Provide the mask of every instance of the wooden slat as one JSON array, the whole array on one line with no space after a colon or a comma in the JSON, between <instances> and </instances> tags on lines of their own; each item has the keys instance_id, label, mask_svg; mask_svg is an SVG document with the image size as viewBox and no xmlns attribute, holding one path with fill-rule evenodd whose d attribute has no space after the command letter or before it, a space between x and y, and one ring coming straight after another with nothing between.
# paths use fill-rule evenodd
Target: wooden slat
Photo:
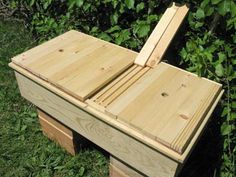
<instances>
[{"instance_id":1,"label":"wooden slat","mask_svg":"<svg viewBox=\"0 0 236 177\"><path fill-rule=\"evenodd\" d=\"M168 26L175 14L178 8L174 3L173 6L169 7L165 12L156 26L150 36L141 50L139 54L135 60L135 63L141 66L145 66L146 63L152 52L161 38L164 34Z\"/></svg>"},{"instance_id":2,"label":"wooden slat","mask_svg":"<svg viewBox=\"0 0 236 177\"><path fill-rule=\"evenodd\" d=\"M147 64L147 66L153 67L160 62L166 51L171 42L179 28L183 21L189 9L188 8L185 4L184 6L178 8L178 9L175 15L172 19L168 26L168 27L164 33L153 51L148 59Z\"/></svg>"},{"instance_id":3,"label":"wooden slat","mask_svg":"<svg viewBox=\"0 0 236 177\"><path fill-rule=\"evenodd\" d=\"M125 91L134 83L146 73L150 68L146 67L144 68L138 72L133 77L128 80L120 87L112 94L108 97L102 102L102 105L106 107L110 104L117 98Z\"/></svg>"},{"instance_id":4,"label":"wooden slat","mask_svg":"<svg viewBox=\"0 0 236 177\"><path fill-rule=\"evenodd\" d=\"M129 74L123 73L125 74L124 78L123 76L121 80L119 76L119 81L114 84L112 83L108 85L109 89L95 101L99 103L100 103L107 99L108 97L112 95L112 93L113 93L124 84L130 79L137 73L143 68L134 65L135 67L134 69L130 68L133 70L128 73ZM106 90L106 89L107 88L103 89ZM111 85L113 86L110 86Z\"/></svg>"}]
</instances>

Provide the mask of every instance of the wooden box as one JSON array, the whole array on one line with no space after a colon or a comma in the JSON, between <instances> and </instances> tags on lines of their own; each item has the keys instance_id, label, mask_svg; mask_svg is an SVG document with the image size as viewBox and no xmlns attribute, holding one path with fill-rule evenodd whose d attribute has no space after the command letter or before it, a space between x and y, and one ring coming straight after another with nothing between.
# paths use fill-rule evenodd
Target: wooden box
<instances>
[{"instance_id":1,"label":"wooden box","mask_svg":"<svg viewBox=\"0 0 236 177\"><path fill-rule=\"evenodd\" d=\"M201 134L222 94L221 85L205 78L201 78L193 74L163 62L161 62L155 66L141 66L133 62L138 54L130 50L72 30L52 40L14 57L10 65L16 72L16 76L22 96L30 101L42 110L48 113L60 122L87 138L130 166L148 176L159 177L174 177L188 157Z\"/></svg>"}]
</instances>

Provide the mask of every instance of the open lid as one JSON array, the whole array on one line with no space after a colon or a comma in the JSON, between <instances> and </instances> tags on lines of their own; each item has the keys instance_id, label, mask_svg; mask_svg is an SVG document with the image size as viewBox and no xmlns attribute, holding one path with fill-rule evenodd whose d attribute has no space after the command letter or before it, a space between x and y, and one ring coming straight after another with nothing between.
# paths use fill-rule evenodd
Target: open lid
<instances>
[{"instance_id":1,"label":"open lid","mask_svg":"<svg viewBox=\"0 0 236 177\"><path fill-rule=\"evenodd\" d=\"M132 51L85 34L72 30L43 44L21 54L13 58L12 61L16 64L45 80L58 87L82 101L83 101L102 87L122 72L133 63L136 56L136 53Z\"/></svg>"}]
</instances>

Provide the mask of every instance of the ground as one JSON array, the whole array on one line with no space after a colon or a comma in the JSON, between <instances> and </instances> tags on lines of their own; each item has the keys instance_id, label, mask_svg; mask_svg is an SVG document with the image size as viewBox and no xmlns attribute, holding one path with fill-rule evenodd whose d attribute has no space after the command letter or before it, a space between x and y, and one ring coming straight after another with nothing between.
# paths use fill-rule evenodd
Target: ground
<instances>
[{"instance_id":1,"label":"ground","mask_svg":"<svg viewBox=\"0 0 236 177\"><path fill-rule=\"evenodd\" d=\"M6 177L15 176L19 177L32 176L40 176L45 177L49 176L60 177L88 176L95 177L104 177L108 176L108 168L109 158L108 154L91 143L85 147L82 145L78 154L73 157L55 143L49 140L42 134L37 117L36 110L34 106L21 97L16 82L13 71L8 66L10 58L36 45L30 33L26 31L24 26L17 22L4 22L0 20L0 177ZM180 175L180 177L211 177L215 176L220 165L221 149L219 138L219 126L216 121L217 117L215 116L204 134Z\"/></svg>"}]
</instances>

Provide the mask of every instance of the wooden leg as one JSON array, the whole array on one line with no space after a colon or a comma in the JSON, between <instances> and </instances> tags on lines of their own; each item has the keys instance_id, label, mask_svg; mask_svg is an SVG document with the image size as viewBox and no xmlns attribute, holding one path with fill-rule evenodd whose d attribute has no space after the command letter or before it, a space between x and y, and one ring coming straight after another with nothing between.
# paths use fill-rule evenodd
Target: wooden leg
<instances>
[{"instance_id":1,"label":"wooden leg","mask_svg":"<svg viewBox=\"0 0 236 177\"><path fill-rule=\"evenodd\" d=\"M70 154L75 155L76 153L78 137L75 138L75 134L74 133L71 129L59 122L55 119L46 113L39 109L38 110L38 115L42 130L43 130L44 135L48 137L50 139L56 142L70 153Z\"/></svg>"},{"instance_id":2,"label":"wooden leg","mask_svg":"<svg viewBox=\"0 0 236 177\"><path fill-rule=\"evenodd\" d=\"M142 174L128 165L122 162L116 158L111 156L110 157L109 174L110 177L142 177L146 176Z\"/></svg>"}]
</instances>

